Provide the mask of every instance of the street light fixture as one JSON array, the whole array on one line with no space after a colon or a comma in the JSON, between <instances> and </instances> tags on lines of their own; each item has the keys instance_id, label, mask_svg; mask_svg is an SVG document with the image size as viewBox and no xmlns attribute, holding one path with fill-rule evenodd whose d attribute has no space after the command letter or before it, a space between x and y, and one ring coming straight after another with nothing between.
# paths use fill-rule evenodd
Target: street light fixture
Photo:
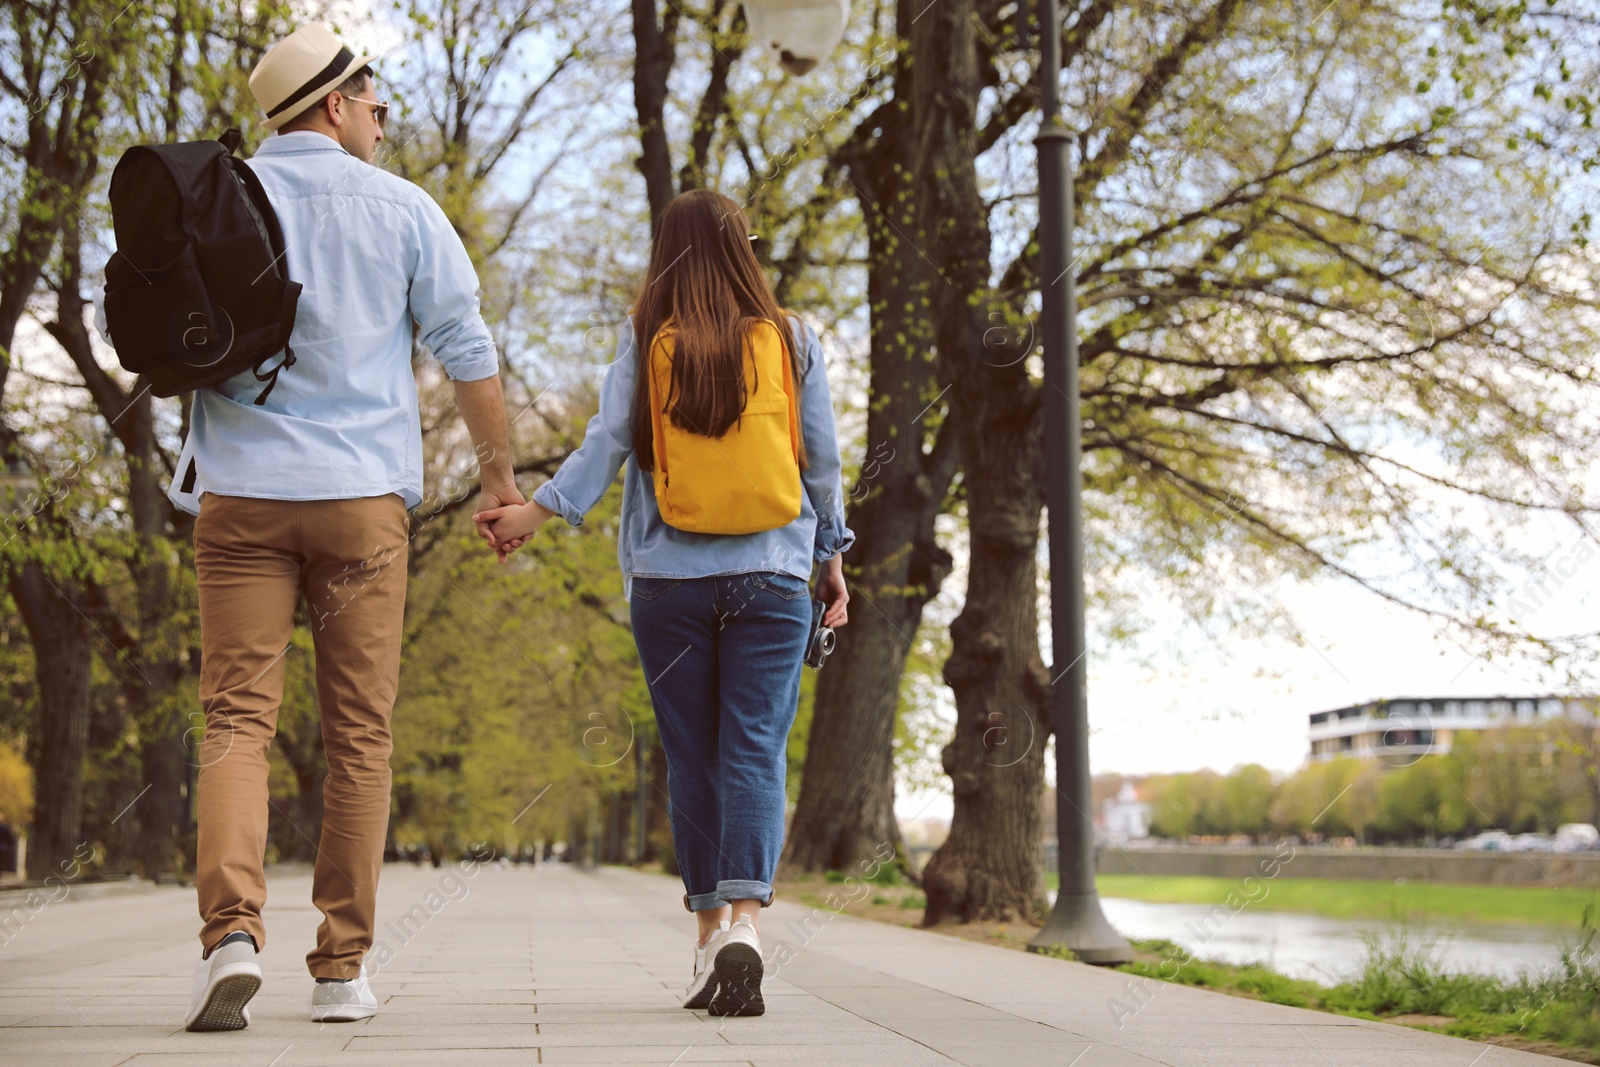
<instances>
[{"instance_id":1,"label":"street light fixture","mask_svg":"<svg viewBox=\"0 0 1600 1067\"><path fill-rule=\"evenodd\" d=\"M1084 963L1111 965L1133 961L1132 946L1106 920L1095 887L1088 754L1081 484L1081 419L1075 313L1075 287L1069 257L1073 220L1068 132L1059 110L1060 41L1058 0L1039 0L1041 127L1036 139L1039 173L1044 404L1053 662L1058 675L1052 688L1052 714L1056 747L1057 824L1059 885L1056 902L1046 924L1028 944L1032 952L1068 947Z\"/></svg>"},{"instance_id":2,"label":"street light fixture","mask_svg":"<svg viewBox=\"0 0 1600 1067\"><path fill-rule=\"evenodd\" d=\"M744 6L747 25L753 41L770 51L790 75L802 75L813 69L832 52L842 39L849 12L849 0L745 0Z\"/></svg>"}]
</instances>

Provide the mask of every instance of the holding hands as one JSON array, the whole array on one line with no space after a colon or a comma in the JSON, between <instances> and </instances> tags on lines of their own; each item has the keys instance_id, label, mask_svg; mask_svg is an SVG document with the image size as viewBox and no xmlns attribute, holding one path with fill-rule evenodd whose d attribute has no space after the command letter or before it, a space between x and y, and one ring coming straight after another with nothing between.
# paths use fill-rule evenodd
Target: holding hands
<instances>
[{"instance_id":1,"label":"holding hands","mask_svg":"<svg viewBox=\"0 0 1600 1067\"><path fill-rule=\"evenodd\" d=\"M499 564L505 563L510 554L527 542L539 526L557 514L535 501L524 501L519 491L513 485L493 491L486 490L480 498L478 511L472 517L479 534L496 553Z\"/></svg>"},{"instance_id":2,"label":"holding hands","mask_svg":"<svg viewBox=\"0 0 1600 1067\"><path fill-rule=\"evenodd\" d=\"M525 501L513 483L506 483L492 489L486 488L480 497L478 509L472 517L479 534L495 552L499 563L504 564L510 555L528 541L543 523L558 514L533 500ZM826 605L822 624L837 629L848 622L847 604L850 600L846 581L842 572L842 556L836 555L822 563L812 596Z\"/></svg>"}]
</instances>

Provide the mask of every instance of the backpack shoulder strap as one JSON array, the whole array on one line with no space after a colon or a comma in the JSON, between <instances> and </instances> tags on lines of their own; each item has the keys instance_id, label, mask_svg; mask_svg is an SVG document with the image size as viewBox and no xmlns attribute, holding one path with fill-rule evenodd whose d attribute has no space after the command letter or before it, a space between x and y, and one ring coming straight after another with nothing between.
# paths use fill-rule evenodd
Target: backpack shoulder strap
<instances>
[{"instance_id":1,"label":"backpack shoulder strap","mask_svg":"<svg viewBox=\"0 0 1600 1067\"><path fill-rule=\"evenodd\" d=\"M289 278L286 257L287 249L280 222L260 180L248 163L234 154L241 143L242 135L238 129L232 127L217 139L225 150L224 163L238 179L245 192L244 202L247 210L265 236L273 258L273 271L284 282L280 321L286 324L279 341L283 350L283 359L264 374L261 368L266 360L251 370L256 379L268 383L253 403L263 406L277 382L279 373L298 362L289 342L302 288L301 284Z\"/></svg>"},{"instance_id":2,"label":"backpack shoulder strap","mask_svg":"<svg viewBox=\"0 0 1600 1067\"><path fill-rule=\"evenodd\" d=\"M798 389L793 377L793 362L789 357L787 347L780 344L780 359L783 369L783 387L789 401L788 408L792 452L797 461L800 454L800 429Z\"/></svg>"},{"instance_id":3,"label":"backpack shoulder strap","mask_svg":"<svg viewBox=\"0 0 1600 1067\"><path fill-rule=\"evenodd\" d=\"M670 337L663 337L658 329L657 336L651 339L645 357L640 361L639 372L646 375L650 409L655 467L664 475L667 473L664 420L656 373L656 351L659 346L665 358L670 360Z\"/></svg>"}]
</instances>

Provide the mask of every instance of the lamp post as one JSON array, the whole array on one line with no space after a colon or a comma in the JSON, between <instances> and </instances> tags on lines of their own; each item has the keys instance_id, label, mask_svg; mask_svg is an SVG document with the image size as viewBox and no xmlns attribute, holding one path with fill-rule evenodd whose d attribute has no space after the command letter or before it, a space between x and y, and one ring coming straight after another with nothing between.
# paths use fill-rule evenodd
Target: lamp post
<instances>
[{"instance_id":1,"label":"lamp post","mask_svg":"<svg viewBox=\"0 0 1600 1067\"><path fill-rule=\"evenodd\" d=\"M1057 0L1039 0L1041 127L1036 139L1039 173L1042 317L1041 322L1044 368L1044 445L1046 450L1053 669L1058 672L1052 687L1052 718L1056 745L1057 821L1059 886L1056 902L1046 924L1028 945L1033 952L1066 946L1083 962L1110 965L1133 961L1132 947L1106 920L1095 887L1088 756L1081 485L1081 419L1075 319L1075 288L1068 258L1073 220L1070 187L1069 135L1059 110L1060 36Z\"/></svg>"}]
</instances>

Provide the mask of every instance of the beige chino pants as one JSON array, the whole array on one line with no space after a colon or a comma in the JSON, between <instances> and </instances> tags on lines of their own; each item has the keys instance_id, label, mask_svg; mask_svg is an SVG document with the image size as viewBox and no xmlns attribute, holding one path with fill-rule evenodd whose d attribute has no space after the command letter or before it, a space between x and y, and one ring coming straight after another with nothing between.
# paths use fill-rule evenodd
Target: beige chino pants
<instances>
[{"instance_id":1,"label":"beige chino pants","mask_svg":"<svg viewBox=\"0 0 1600 1067\"><path fill-rule=\"evenodd\" d=\"M376 894L390 806L391 711L397 695L409 541L407 512L399 495L343 500L286 501L206 494L194 532L202 653L200 691L206 729L199 753L197 875L202 944L207 953L232 931L244 931L265 947L261 910L267 896L263 866L269 819L268 754L276 729L296 605L305 596L315 651L317 699L328 769L324 790L324 815L314 868L313 901L324 917L307 964L313 977L354 978L373 940Z\"/></svg>"}]
</instances>

